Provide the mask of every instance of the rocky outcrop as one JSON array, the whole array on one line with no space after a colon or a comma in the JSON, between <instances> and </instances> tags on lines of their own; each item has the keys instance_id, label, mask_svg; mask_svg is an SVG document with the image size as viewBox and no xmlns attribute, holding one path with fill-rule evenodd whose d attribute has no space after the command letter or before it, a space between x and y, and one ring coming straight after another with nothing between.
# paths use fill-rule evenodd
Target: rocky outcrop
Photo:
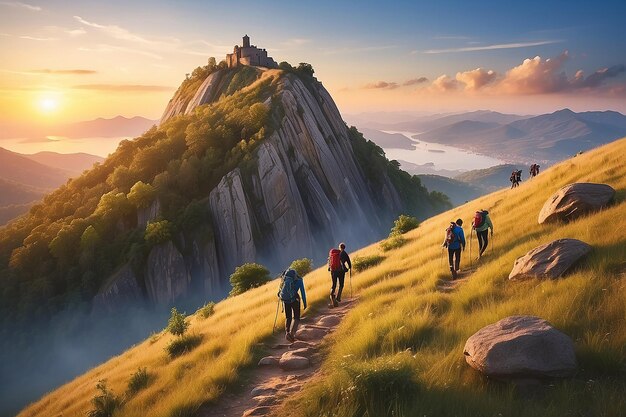
<instances>
[{"instance_id":1,"label":"rocky outcrop","mask_svg":"<svg viewBox=\"0 0 626 417\"><path fill-rule=\"evenodd\" d=\"M563 275L566 271L583 257L589 253L591 246L581 241L574 239L560 239L549 243L536 247L523 256L517 259L509 276L509 280L520 280L534 278L545 278L554 279Z\"/></svg>"},{"instance_id":2,"label":"rocky outcrop","mask_svg":"<svg viewBox=\"0 0 626 417\"><path fill-rule=\"evenodd\" d=\"M598 210L606 206L613 198L615 194L615 190L607 184L581 183L575 183L564 186L560 189L546 201L539 214L538 220L539 224L560 221L571 221L581 216Z\"/></svg>"},{"instance_id":3,"label":"rocky outcrop","mask_svg":"<svg viewBox=\"0 0 626 417\"><path fill-rule=\"evenodd\" d=\"M153 221L159 216L161 208L160 200L156 199L147 207L143 208L139 208L137 211L137 223L138 227L145 228L149 222Z\"/></svg>"},{"instance_id":4,"label":"rocky outcrop","mask_svg":"<svg viewBox=\"0 0 626 417\"><path fill-rule=\"evenodd\" d=\"M153 246L148 257L145 274L145 280L148 298L154 303L161 305L168 305L172 303L180 297L186 295L191 281L191 277L187 270L183 256L179 252L171 241Z\"/></svg>"},{"instance_id":5,"label":"rocky outcrop","mask_svg":"<svg viewBox=\"0 0 626 417\"><path fill-rule=\"evenodd\" d=\"M575 374L577 366L573 343L571 338L553 327L546 321L540 318L532 316L511 316L483 328L469 338L465 344L464 351L466 362L472 367L489 376L505 378L526 378L569 377Z\"/></svg>"},{"instance_id":6,"label":"rocky outcrop","mask_svg":"<svg viewBox=\"0 0 626 417\"><path fill-rule=\"evenodd\" d=\"M129 264L125 264L115 273L98 293L93 300L93 312L114 312L130 306L136 307L143 304L144 296L136 276Z\"/></svg>"}]
</instances>

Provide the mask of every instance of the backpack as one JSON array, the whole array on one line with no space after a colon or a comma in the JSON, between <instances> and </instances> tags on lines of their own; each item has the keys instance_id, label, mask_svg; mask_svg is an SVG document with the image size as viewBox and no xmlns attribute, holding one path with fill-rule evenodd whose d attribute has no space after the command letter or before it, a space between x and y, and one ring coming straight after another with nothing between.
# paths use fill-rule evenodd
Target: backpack
<instances>
[{"instance_id":1,"label":"backpack","mask_svg":"<svg viewBox=\"0 0 626 417\"><path fill-rule=\"evenodd\" d=\"M297 279L297 275L296 271L292 269L289 269L284 272L282 276L282 280L279 292L279 298L283 301L287 303L293 303L297 298L297 289L295 281Z\"/></svg>"},{"instance_id":2,"label":"backpack","mask_svg":"<svg viewBox=\"0 0 626 417\"><path fill-rule=\"evenodd\" d=\"M473 227L476 228L482 227L485 221L486 217L488 213L488 211L484 210L480 211L476 211L472 224Z\"/></svg>"},{"instance_id":3,"label":"backpack","mask_svg":"<svg viewBox=\"0 0 626 417\"><path fill-rule=\"evenodd\" d=\"M457 238L455 232L454 234L454 229L456 225L455 223L451 223L449 227L446 230L446 239L445 241L448 246L453 243L456 239Z\"/></svg>"},{"instance_id":4,"label":"backpack","mask_svg":"<svg viewBox=\"0 0 626 417\"><path fill-rule=\"evenodd\" d=\"M328 263L331 271L339 271L343 269L342 267L340 258L341 252L339 249L334 248L329 251Z\"/></svg>"}]
</instances>

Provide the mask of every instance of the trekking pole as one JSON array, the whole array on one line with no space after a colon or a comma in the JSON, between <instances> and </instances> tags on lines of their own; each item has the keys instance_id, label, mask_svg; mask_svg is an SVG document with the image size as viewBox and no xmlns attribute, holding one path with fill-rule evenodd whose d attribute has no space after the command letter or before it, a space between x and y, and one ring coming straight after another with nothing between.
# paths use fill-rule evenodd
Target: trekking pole
<instances>
[{"instance_id":1,"label":"trekking pole","mask_svg":"<svg viewBox=\"0 0 626 417\"><path fill-rule=\"evenodd\" d=\"M351 278L351 268L350 268L349 272L350 278L349 276L350 280L350 297L352 301L353 298L352 281Z\"/></svg>"},{"instance_id":2,"label":"trekking pole","mask_svg":"<svg viewBox=\"0 0 626 417\"><path fill-rule=\"evenodd\" d=\"M471 246L472 239L473 227L470 231L470 235L469 250L470 248L469 254L470 258L469 263L470 269L472 265L472 250L471 252L472 244Z\"/></svg>"},{"instance_id":3,"label":"trekking pole","mask_svg":"<svg viewBox=\"0 0 626 417\"><path fill-rule=\"evenodd\" d=\"M279 306L280 302L280 297L277 302L276 314L275 317L272 333L273 334L275 333L275 329L277 320Z\"/></svg>"}]
</instances>

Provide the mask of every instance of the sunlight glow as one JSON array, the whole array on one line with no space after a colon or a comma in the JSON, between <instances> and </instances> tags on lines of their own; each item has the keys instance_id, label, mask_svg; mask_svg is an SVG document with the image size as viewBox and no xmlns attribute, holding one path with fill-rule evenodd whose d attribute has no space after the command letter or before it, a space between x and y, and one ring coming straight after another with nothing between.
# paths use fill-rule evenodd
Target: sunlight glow
<instances>
[{"instance_id":1,"label":"sunlight glow","mask_svg":"<svg viewBox=\"0 0 626 417\"><path fill-rule=\"evenodd\" d=\"M38 109L44 113L51 113L56 111L59 107L59 99L55 97L46 96L39 99L37 103Z\"/></svg>"}]
</instances>

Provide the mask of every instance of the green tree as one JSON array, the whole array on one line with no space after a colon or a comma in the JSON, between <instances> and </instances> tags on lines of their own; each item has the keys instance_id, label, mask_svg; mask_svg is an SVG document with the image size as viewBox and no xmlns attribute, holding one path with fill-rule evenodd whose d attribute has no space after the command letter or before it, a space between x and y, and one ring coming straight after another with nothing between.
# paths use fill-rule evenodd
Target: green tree
<instances>
[{"instance_id":1,"label":"green tree","mask_svg":"<svg viewBox=\"0 0 626 417\"><path fill-rule=\"evenodd\" d=\"M167 330L171 333L176 336L183 336L185 332L189 326L189 324L186 320L186 316L185 313L181 313L177 311L177 310L174 306L171 310L171 316L168 322Z\"/></svg>"},{"instance_id":2,"label":"green tree","mask_svg":"<svg viewBox=\"0 0 626 417\"><path fill-rule=\"evenodd\" d=\"M101 393L92 398L91 402L94 408L87 413L87 417L109 417L113 416L114 412L122 406L122 400L118 397L114 395L113 391L109 390L106 385L106 380L99 380L95 388Z\"/></svg>"},{"instance_id":3,"label":"green tree","mask_svg":"<svg viewBox=\"0 0 626 417\"><path fill-rule=\"evenodd\" d=\"M145 241L151 245L155 245L171 240L172 232L172 226L168 220L161 220L163 221L150 222L147 224L144 236Z\"/></svg>"},{"instance_id":4,"label":"green tree","mask_svg":"<svg viewBox=\"0 0 626 417\"><path fill-rule=\"evenodd\" d=\"M127 196L129 202L138 208L145 208L149 206L152 202L156 193L155 188L151 185L145 183L141 181L137 181L132 187L129 192Z\"/></svg>"},{"instance_id":5,"label":"green tree","mask_svg":"<svg viewBox=\"0 0 626 417\"><path fill-rule=\"evenodd\" d=\"M246 263L236 268L234 272L230 277L230 282L232 286L232 289L229 295L234 296L242 293L250 289L263 285L270 280L269 271L261 265L256 263Z\"/></svg>"},{"instance_id":6,"label":"green tree","mask_svg":"<svg viewBox=\"0 0 626 417\"><path fill-rule=\"evenodd\" d=\"M314 72L314 70L311 64L307 63L301 62L296 69L297 72L310 76L313 76Z\"/></svg>"},{"instance_id":7,"label":"green tree","mask_svg":"<svg viewBox=\"0 0 626 417\"><path fill-rule=\"evenodd\" d=\"M293 269L297 272L299 276L303 277L304 276L312 270L313 264L312 260L308 258L301 258L303 259L298 259L293 261L289 267L289 268Z\"/></svg>"},{"instance_id":8,"label":"green tree","mask_svg":"<svg viewBox=\"0 0 626 417\"><path fill-rule=\"evenodd\" d=\"M391 231L390 235L403 234L418 227L419 225L419 221L416 217L409 216L402 214L394 221L394 225Z\"/></svg>"}]
</instances>

